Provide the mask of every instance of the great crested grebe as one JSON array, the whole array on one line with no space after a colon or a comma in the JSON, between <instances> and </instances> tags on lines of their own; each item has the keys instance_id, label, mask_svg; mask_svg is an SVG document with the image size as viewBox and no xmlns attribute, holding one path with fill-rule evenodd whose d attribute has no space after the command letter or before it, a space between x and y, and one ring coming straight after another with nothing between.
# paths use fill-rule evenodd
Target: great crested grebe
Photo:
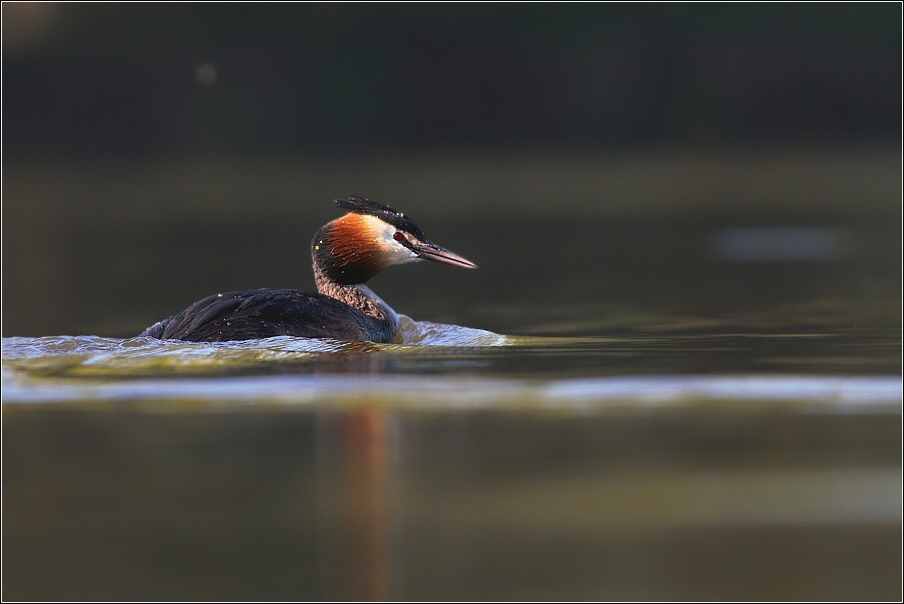
<instances>
[{"instance_id":1,"label":"great crested grebe","mask_svg":"<svg viewBox=\"0 0 904 604\"><path fill-rule=\"evenodd\" d=\"M146 329L140 336L201 342L245 340L281 336L393 342L399 328L399 316L364 283L390 265L429 260L466 268L478 268L474 263L431 242L411 219L392 208L361 197L334 200L336 204L350 212L322 226L313 237L311 250L317 293L290 289L263 289L216 294L202 299L178 314L163 320Z\"/></svg>"}]
</instances>

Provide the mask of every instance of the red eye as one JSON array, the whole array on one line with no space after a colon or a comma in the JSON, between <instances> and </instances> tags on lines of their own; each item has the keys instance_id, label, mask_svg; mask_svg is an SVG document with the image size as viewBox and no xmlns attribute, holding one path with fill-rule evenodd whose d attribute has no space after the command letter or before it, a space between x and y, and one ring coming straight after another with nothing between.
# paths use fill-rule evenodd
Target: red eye
<instances>
[{"instance_id":1,"label":"red eye","mask_svg":"<svg viewBox=\"0 0 904 604\"><path fill-rule=\"evenodd\" d=\"M398 241L396 242L401 242L405 240L405 237L403 233L399 231L397 231L393 236L394 240Z\"/></svg>"}]
</instances>

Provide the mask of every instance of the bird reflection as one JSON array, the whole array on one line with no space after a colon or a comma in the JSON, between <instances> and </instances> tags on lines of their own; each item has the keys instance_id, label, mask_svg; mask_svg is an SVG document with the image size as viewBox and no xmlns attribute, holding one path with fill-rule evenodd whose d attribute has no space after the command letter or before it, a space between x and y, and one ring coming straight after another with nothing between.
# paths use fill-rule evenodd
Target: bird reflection
<instances>
[{"instance_id":1,"label":"bird reflection","mask_svg":"<svg viewBox=\"0 0 904 604\"><path fill-rule=\"evenodd\" d=\"M386 413L381 409L369 409L322 417L317 435L320 442L322 536L325 556L322 571L323 587L329 598L349 600L386 600L389 596L389 565L387 547L386 478Z\"/></svg>"}]
</instances>

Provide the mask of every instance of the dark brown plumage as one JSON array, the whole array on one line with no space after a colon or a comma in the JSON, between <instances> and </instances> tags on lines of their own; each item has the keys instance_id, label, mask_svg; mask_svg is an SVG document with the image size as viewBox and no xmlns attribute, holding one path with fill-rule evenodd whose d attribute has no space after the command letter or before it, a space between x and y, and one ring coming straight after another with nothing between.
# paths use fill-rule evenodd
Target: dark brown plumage
<instances>
[{"instance_id":1,"label":"dark brown plumage","mask_svg":"<svg viewBox=\"0 0 904 604\"><path fill-rule=\"evenodd\" d=\"M392 335L385 321L380 321L349 305L322 294L300 290L278 289L261 289L248 291L231 292L209 296L195 303L180 313L148 328L140 335L159 338L206 342L257 339L278 336L288 336L350 340L389 341Z\"/></svg>"}]
</instances>

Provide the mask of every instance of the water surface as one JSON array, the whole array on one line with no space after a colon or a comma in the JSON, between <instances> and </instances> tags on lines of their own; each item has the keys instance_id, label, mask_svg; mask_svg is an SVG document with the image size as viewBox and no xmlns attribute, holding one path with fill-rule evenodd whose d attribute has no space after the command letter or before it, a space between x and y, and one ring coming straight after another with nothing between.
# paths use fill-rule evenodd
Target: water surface
<instances>
[{"instance_id":1,"label":"water surface","mask_svg":"<svg viewBox=\"0 0 904 604\"><path fill-rule=\"evenodd\" d=\"M212 344L75 336L3 339L4 455L4 538L6 597L87 598L409 599L672 598L886 597L896 593L900 556L901 475L900 452L901 381L895 370L898 341L876 329L741 329L720 322L624 329L606 336L506 336L469 328L406 319L399 343L380 344L280 337L262 341Z\"/></svg>"},{"instance_id":2,"label":"water surface","mask_svg":"<svg viewBox=\"0 0 904 604\"><path fill-rule=\"evenodd\" d=\"M302 170L290 162L144 171L73 169L46 179L37 168L4 190L3 467L3 596L8 599L318 600L323 599L524 600L567 599L899 600L901 596L901 311L899 186L871 189L889 170L898 182L900 159L880 163L859 156L827 165L786 157L761 174L739 159L735 171L713 164L632 163L632 171L598 158L527 166L518 194L493 168L417 170L411 179L365 177L390 168ZM480 271L460 271L427 263L387 270L370 285L404 317L400 340L390 344L280 338L238 343L167 342L134 336L150 324L213 292L258 287L310 287L309 235L333 213L326 193L316 206L305 194L339 184L411 213L432 239L479 263ZM453 184L475 188L459 215L421 201ZM370 193L377 181L412 204ZM870 169L853 179L850 162ZM550 198L548 182L569 195ZM753 187L734 194L740 179Z\"/></svg>"}]
</instances>

